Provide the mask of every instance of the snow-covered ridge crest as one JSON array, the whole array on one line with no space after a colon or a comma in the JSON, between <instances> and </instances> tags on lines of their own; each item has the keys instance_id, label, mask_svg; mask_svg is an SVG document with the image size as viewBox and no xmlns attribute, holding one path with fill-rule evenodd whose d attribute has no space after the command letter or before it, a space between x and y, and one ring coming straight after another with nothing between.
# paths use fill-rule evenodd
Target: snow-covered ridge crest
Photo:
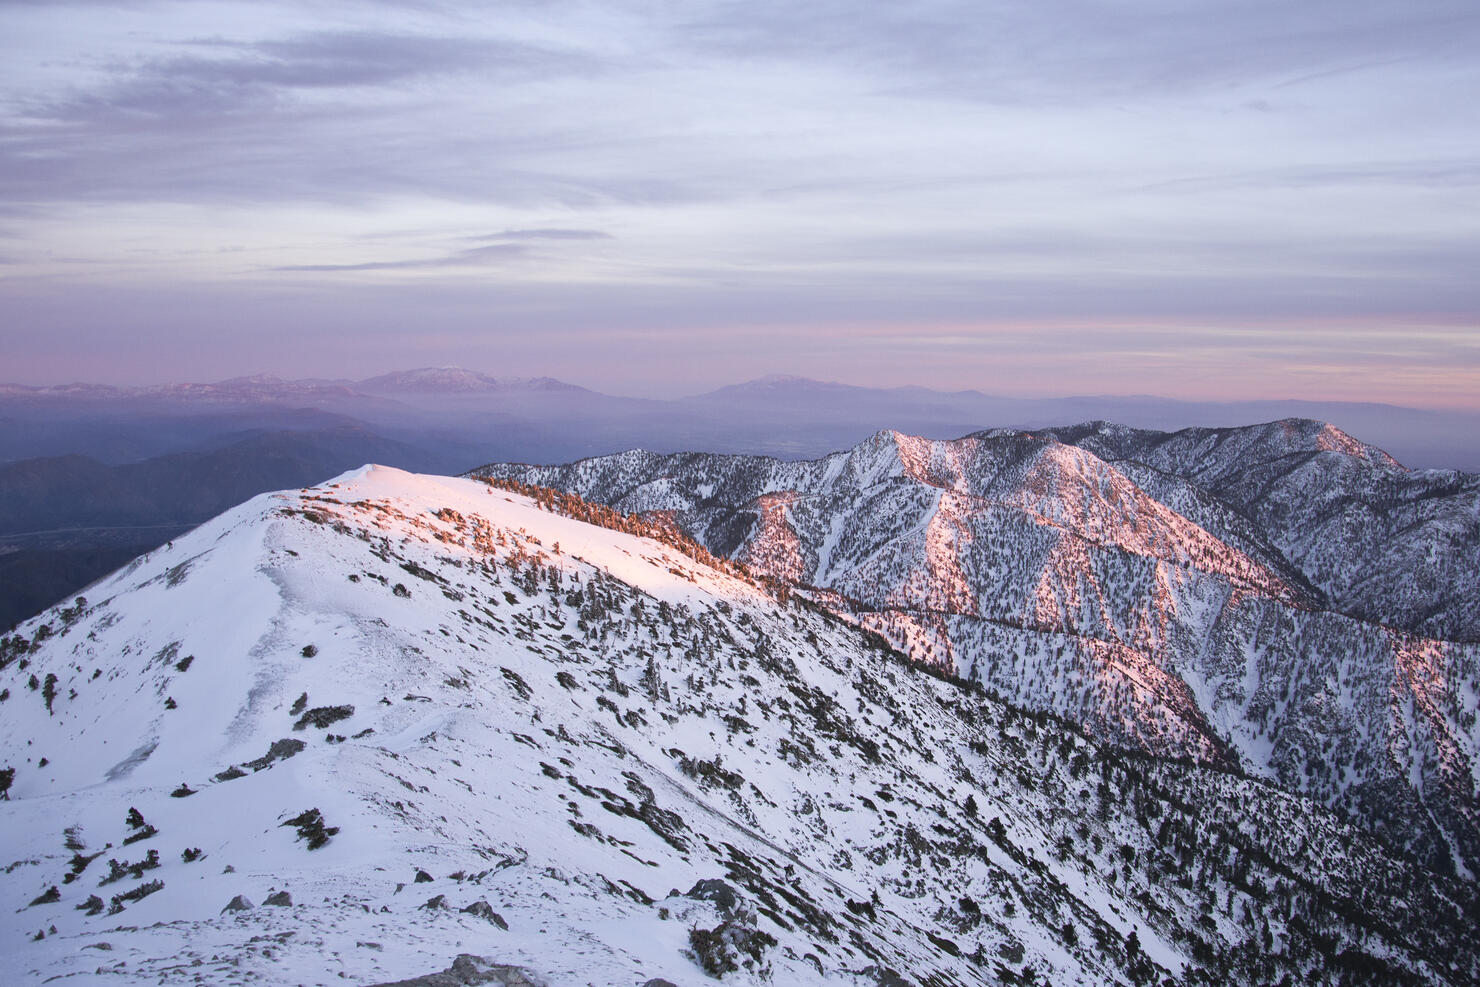
<instances>
[{"instance_id":1,"label":"snow-covered ridge crest","mask_svg":"<svg viewBox=\"0 0 1480 987\"><path fill-rule=\"evenodd\" d=\"M554 538L569 562L590 564L657 598L676 604L693 595L693 562L669 546L644 554L614 546L599 528L548 514L523 497L494 495L488 485L456 478L421 476L377 465L347 472L314 490L260 495L89 588L91 620L64 619L59 635L75 639L104 631L121 653L143 659L108 673L109 715L88 721L69 714L66 701L28 717L7 716L0 737L23 735L50 750L70 750L68 759L53 758L45 772L20 772L12 792L25 797L133 776L162 785L183 771L177 758L193 759L198 766L247 759L265 688L280 689L283 677L305 667L290 648L301 598L321 591L330 605L341 602L355 586L322 585L319 570L337 571L337 557L309 559L291 535L301 521L345 525L343 510L375 523L387 545L391 534L440 546L452 545L447 519L471 514L479 520L458 539L476 560L497 561L504 543L536 560L550 554L543 541ZM89 639L53 687L61 693L99 688L105 682L93 675L108 653ZM219 649L223 641L243 647L247 662L225 663L205 676L184 674L180 661ZM745 578L703 570L719 582L709 588L728 597L762 597ZM18 637L35 636L42 625L57 628L45 613L18 628ZM334 627L333 634L351 639L366 633L348 616ZM118 722L135 724L138 732L123 752L118 749ZM149 655L158 624L168 621L173 639ZM128 598L127 612L110 611L109 600ZM229 606L218 596L222 585L233 587ZM524 532L537 519L545 539ZM225 723L231 727L218 739L211 725ZM164 710L162 700L173 697L180 710ZM446 518L430 513L425 505L434 503ZM416 574L400 573L401 587Z\"/></svg>"},{"instance_id":2,"label":"snow-covered ridge crest","mask_svg":"<svg viewBox=\"0 0 1480 987\"><path fill-rule=\"evenodd\" d=\"M19 980L81 977L149 984L189 975L215 983L381 983L446 968L457 953L478 953L550 983L699 983L707 973L734 984L976 984L1000 975L1063 984L1266 983L1324 968L1328 942L1352 963L1388 965L1435 984L1473 983L1480 967L1464 916L1478 910L1473 887L1417 868L1330 813L1254 779L1127 754L907 664L872 637L798 599L783 603L739 572L712 567L666 541L553 513L580 505L464 479L425 477L372 467L308 489L263 496L185 536L6 638L0 672L0 765L16 768L0 810L1 943Z\"/></svg>"}]
</instances>

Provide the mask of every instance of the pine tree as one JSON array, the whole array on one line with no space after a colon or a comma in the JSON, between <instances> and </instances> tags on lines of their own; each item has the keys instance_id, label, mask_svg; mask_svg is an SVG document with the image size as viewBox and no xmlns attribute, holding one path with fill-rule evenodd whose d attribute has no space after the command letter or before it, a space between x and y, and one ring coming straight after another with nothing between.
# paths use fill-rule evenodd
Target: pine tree
<instances>
[{"instance_id":1,"label":"pine tree","mask_svg":"<svg viewBox=\"0 0 1480 987\"><path fill-rule=\"evenodd\" d=\"M644 685L650 699L657 701L663 694L663 685L655 656L649 654L644 675Z\"/></svg>"}]
</instances>

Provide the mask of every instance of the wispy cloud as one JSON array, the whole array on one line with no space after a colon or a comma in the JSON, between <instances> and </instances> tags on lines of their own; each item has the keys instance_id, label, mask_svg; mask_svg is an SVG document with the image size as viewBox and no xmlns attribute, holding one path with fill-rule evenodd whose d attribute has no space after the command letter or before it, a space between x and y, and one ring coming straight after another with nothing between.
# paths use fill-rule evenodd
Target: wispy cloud
<instances>
[{"instance_id":1,"label":"wispy cloud","mask_svg":"<svg viewBox=\"0 0 1480 987\"><path fill-rule=\"evenodd\" d=\"M490 264L517 258L525 254L525 248L516 244L495 244L487 246L464 250L442 256L429 258L338 264L287 265L270 268L270 270L282 272L345 272L465 267Z\"/></svg>"},{"instance_id":2,"label":"wispy cloud","mask_svg":"<svg viewBox=\"0 0 1480 987\"><path fill-rule=\"evenodd\" d=\"M784 57L866 66L881 87L987 101L1107 102L1135 95L1182 98L1204 88L1224 89L1255 79L1288 83L1384 67L1407 59L1467 61L1480 14L1469 0L1424 0L1402 5L1316 0L1294 5L1278 0L1240 0L1192 6L1169 0L1100 4L979 3L974 0L930 0L908 5L858 5L847 0L825 0L804 4L777 0L699 6L682 27L687 41L727 56L765 62Z\"/></svg>"},{"instance_id":3,"label":"wispy cloud","mask_svg":"<svg viewBox=\"0 0 1480 987\"><path fill-rule=\"evenodd\" d=\"M585 241L613 239L612 235L600 230L578 229L543 228L541 229L518 229L466 237L470 240L484 241L573 240Z\"/></svg>"},{"instance_id":4,"label":"wispy cloud","mask_svg":"<svg viewBox=\"0 0 1480 987\"><path fill-rule=\"evenodd\" d=\"M466 118L502 90L592 74L599 68L589 52L487 35L442 35L389 30L324 30L259 40L200 38L145 47L139 54L110 57L66 89L13 87L8 104L0 105L0 199L37 204L76 201L193 201L207 203L290 201L348 201L410 193L519 200L536 194L555 202L566 182L516 164L490 168L490 162L529 154L531 136L524 121L507 128L467 127Z\"/></svg>"}]
</instances>

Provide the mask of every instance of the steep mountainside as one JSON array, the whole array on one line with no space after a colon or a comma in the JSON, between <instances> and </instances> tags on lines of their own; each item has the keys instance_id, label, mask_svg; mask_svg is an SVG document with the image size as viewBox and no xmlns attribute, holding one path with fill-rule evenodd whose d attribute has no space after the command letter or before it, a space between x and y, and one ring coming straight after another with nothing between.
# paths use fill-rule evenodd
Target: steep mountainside
<instances>
[{"instance_id":1,"label":"steep mountainside","mask_svg":"<svg viewBox=\"0 0 1480 987\"><path fill-rule=\"evenodd\" d=\"M546 491L535 501L481 483L369 468L315 489L261 496L152 553L0 643L0 782L4 952L13 975L27 982L94 976L112 983L375 983L441 970L461 952L448 977L504 970L500 982L623 984L705 982L704 973L738 984L1062 984L1475 983L1480 967L1472 933L1479 910L1474 885L1424 871L1307 800L1238 774L1126 754L906 662L875 637L798 598L782 603L736 568L673 534ZM1277 578L1260 575L1262 593L1287 592Z\"/></svg>"},{"instance_id":2,"label":"steep mountainside","mask_svg":"<svg viewBox=\"0 0 1480 987\"><path fill-rule=\"evenodd\" d=\"M1254 521L1290 561L1342 611L1435 638L1480 642L1480 605L1463 588L1480 573L1480 475L1443 470L1408 471L1386 454L1326 424L1307 421L1280 421L1255 428L1188 429L1171 434L1130 429L1102 422L1046 433L1121 465L1147 487L1160 486L1168 476L1191 482ZM1216 530L1220 521L1209 517L1208 526Z\"/></svg>"},{"instance_id":3,"label":"steep mountainside","mask_svg":"<svg viewBox=\"0 0 1480 987\"><path fill-rule=\"evenodd\" d=\"M1397 482L1423 483L1378 452L1317 423L1281 423L1227 435L1221 473L1177 475L1170 450L1161 468L1095 454L1118 430L1102 425L1065 430L1077 445L1043 434L997 431L942 442L885 432L846 452L802 464L752 457L632 452L553 468L494 464L473 472L568 490L627 511L660 513L711 549L789 584L807 587L817 601L882 634L915 659L978 680L1018 703L1068 717L1102 737L1160 754L1234 763L1344 811L1435 865L1480 871L1480 811L1476 804L1480 645L1425 637L1423 619L1397 620L1421 596L1424 613L1476 616L1473 583L1475 477L1438 475L1416 509L1442 514L1454 541L1431 540L1386 521L1394 535L1378 548L1365 536L1338 539L1355 518L1332 522L1324 542L1304 528L1322 510L1307 503L1360 503L1371 470ZM1222 485L1244 476L1231 462L1243 457L1255 474L1267 463L1301 461L1300 479L1262 488L1272 507L1262 512L1224 494ZM1471 573L1470 579L1403 581L1399 543L1429 551L1431 572ZM1369 590L1363 605L1341 612L1358 584ZM1373 608L1394 619L1386 625L1371 621Z\"/></svg>"}]
</instances>

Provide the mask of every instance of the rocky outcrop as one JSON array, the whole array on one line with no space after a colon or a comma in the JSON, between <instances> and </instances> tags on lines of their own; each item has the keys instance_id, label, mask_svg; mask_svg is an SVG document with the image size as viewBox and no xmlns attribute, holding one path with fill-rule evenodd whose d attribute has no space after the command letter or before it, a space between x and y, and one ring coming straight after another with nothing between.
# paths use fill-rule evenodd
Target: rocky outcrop
<instances>
[{"instance_id":1,"label":"rocky outcrop","mask_svg":"<svg viewBox=\"0 0 1480 987\"><path fill-rule=\"evenodd\" d=\"M459 954L446 970L412 978L372 985L370 987L472 987L476 985L487 985L491 987L548 987L546 981L525 967L502 964L488 958L469 954Z\"/></svg>"}]
</instances>

